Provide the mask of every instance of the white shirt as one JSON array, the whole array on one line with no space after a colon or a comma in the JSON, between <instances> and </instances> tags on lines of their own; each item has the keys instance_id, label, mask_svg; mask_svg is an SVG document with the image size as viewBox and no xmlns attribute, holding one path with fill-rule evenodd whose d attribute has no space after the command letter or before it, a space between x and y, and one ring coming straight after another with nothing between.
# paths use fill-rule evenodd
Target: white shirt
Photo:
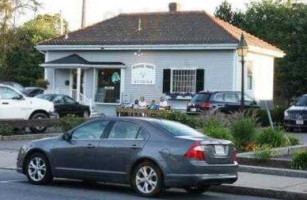
<instances>
[{"instance_id":1,"label":"white shirt","mask_svg":"<svg viewBox=\"0 0 307 200\"><path fill-rule=\"evenodd\" d=\"M162 107L166 107L167 105L167 101L162 101L164 102L160 102L159 106Z\"/></svg>"},{"instance_id":2,"label":"white shirt","mask_svg":"<svg viewBox=\"0 0 307 200\"><path fill-rule=\"evenodd\" d=\"M146 101L139 101L139 104L138 104L140 108L146 108L147 106L147 105Z\"/></svg>"}]
</instances>

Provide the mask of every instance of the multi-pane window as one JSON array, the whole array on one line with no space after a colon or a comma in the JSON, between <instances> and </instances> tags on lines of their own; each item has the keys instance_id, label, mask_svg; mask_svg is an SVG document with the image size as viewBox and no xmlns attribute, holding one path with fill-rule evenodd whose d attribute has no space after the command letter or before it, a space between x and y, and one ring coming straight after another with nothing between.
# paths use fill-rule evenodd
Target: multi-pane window
<instances>
[{"instance_id":1,"label":"multi-pane window","mask_svg":"<svg viewBox=\"0 0 307 200\"><path fill-rule=\"evenodd\" d=\"M253 66L251 61L248 62L247 71L247 88L250 90L254 89L253 88Z\"/></svg>"},{"instance_id":2,"label":"multi-pane window","mask_svg":"<svg viewBox=\"0 0 307 200\"><path fill-rule=\"evenodd\" d=\"M195 93L196 91L196 70L172 70L172 92L175 93Z\"/></svg>"}]
</instances>

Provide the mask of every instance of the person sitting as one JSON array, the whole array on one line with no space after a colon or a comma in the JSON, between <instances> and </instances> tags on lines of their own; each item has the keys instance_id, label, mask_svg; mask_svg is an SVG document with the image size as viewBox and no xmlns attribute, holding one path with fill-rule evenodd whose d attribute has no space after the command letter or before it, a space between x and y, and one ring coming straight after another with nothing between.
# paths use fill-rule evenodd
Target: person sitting
<instances>
[{"instance_id":1,"label":"person sitting","mask_svg":"<svg viewBox=\"0 0 307 200\"><path fill-rule=\"evenodd\" d=\"M159 108L157 104L156 105L155 100L152 100L150 105L147 107L151 110L157 110Z\"/></svg>"},{"instance_id":2,"label":"person sitting","mask_svg":"<svg viewBox=\"0 0 307 200\"><path fill-rule=\"evenodd\" d=\"M133 105L132 103L132 108L137 109L139 108L139 100L137 98L134 103Z\"/></svg>"},{"instance_id":3,"label":"person sitting","mask_svg":"<svg viewBox=\"0 0 307 200\"><path fill-rule=\"evenodd\" d=\"M139 99L141 100L138 102L139 109L146 109L147 108L147 104L144 97L143 96Z\"/></svg>"},{"instance_id":4,"label":"person sitting","mask_svg":"<svg viewBox=\"0 0 307 200\"><path fill-rule=\"evenodd\" d=\"M168 106L167 101L165 101L163 97L160 97L159 109L161 110L165 110Z\"/></svg>"}]
</instances>

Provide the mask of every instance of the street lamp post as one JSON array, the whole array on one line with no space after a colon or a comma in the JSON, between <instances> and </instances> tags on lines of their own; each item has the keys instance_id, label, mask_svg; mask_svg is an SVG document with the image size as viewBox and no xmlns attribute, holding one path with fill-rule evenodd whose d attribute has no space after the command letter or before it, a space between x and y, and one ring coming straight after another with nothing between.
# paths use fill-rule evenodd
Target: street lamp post
<instances>
[{"instance_id":1,"label":"street lamp post","mask_svg":"<svg viewBox=\"0 0 307 200\"><path fill-rule=\"evenodd\" d=\"M248 46L244 36L242 32L242 34L239 43L237 47L237 52L239 56L240 57L241 57L242 72L241 75L241 100L240 109L243 110L244 110L245 103L244 94L245 88L244 90L245 80L244 78L245 76L244 66L245 62L245 58L247 55L248 50Z\"/></svg>"}]
</instances>

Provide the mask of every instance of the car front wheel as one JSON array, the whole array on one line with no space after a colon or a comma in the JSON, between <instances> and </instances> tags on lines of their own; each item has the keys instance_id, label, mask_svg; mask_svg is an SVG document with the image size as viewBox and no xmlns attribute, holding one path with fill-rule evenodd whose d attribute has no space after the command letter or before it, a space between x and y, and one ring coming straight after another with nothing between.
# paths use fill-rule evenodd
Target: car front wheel
<instances>
[{"instance_id":1,"label":"car front wheel","mask_svg":"<svg viewBox=\"0 0 307 200\"><path fill-rule=\"evenodd\" d=\"M33 184L37 184L37 185L50 183L52 180L52 176L50 167L47 159L43 154L39 153L35 153L28 158L30 159L27 159L26 168L26 174L29 181L30 182Z\"/></svg>"},{"instance_id":2,"label":"car front wheel","mask_svg":"<svg viewBox=\"0 0 307 200\"><path fill-rule=\"evenodd\" d=\"M163 190L163 180L161 171L158 166L150 162L146 162L139 164L135 169L133 175L132 185L135 190L141 195L147 197L153 197L159 195Z\"/></svg>"},{"instance_id":3,"label":"car front wheel","mask_svg":"<svg viewBox=\"0 0 307 200\"><path fill-rule=\"evenodd\" d=\"M185 187L184 189L190 194L201 194L205 192L209 189L209 185L202 185L204 186L189 187Z\"/></svg>"}]
</instances>

